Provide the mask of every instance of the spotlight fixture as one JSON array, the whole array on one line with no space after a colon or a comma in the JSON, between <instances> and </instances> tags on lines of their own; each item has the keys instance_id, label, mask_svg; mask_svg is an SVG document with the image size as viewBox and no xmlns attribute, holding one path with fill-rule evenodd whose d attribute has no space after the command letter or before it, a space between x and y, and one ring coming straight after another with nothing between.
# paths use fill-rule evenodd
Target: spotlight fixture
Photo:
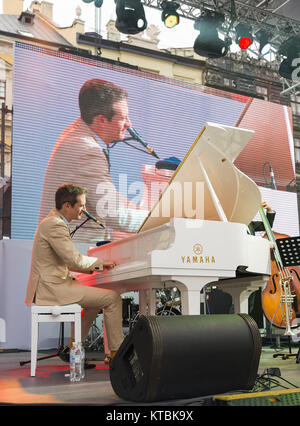
<instances>
[{"instance_id":1,"label":"spotlight fixture","mask_svg":"<svg viewBox=\"0 0 300 426\"><path fill-rule=\"evenodd\" d=\"M95 7L101 8L100 7L102 6L103 2L103 0L84 0L82 1L86 3L90 3L94 2L95 3Z\"/></svg>"},{"instance_id":2,"label":"spotlight fixture","mask_svg":"<svg viewBox=\"0 0 300 426\"><path fill-rule=\"evenodd\" d=\"M270 51L271 45L269 41L271 39L272 35L271 33L264 30L265 29L259 29L255 34L255 39L258 41L259 45L259 52L263 55L267 54Z\"/></svg>"},{"instance_id":3,"label":"spotlight fixture","mask_svg":"<svg viewBox=\"0 0 300 426\"><path fill-rule=\"evenodd\" d=\"M180 4L172 1L168 1L164 0L161 4L162 10L161 20L163 21L165 26L168 28L172 28L179 24L179 15L177 12L178 6L179 8Z\"/></svg>"},{"instance_id":4,"label":"spotlight fixture","mask_svg":"<svg viewBox=\"0 0 300 426\"><path fill-rule=\"evenodd\" d=\"M292 36L283 42L279 48L278 53L286 58L281 63L279 69L279 74L283 77L287 79L292 79L292 75L293 71L297 68L297 64L293 64L293 60L300 57L300 36Z\"/></svg>"},{"instance_id":5,"label":"spotlight fixture","mask_svg":"<svg viewBox=\"0 0 300 426\"><path fill-rule=\"evenodd\" d=\"M223 40L219 38L217 27L223 24L224 20L224 14L208 9L204 9L202 12L200 17L195 21L194 26L195 29L200 31L200 33L197 37L194 43L194 50L198 55L211 58L217 58L225 56L227 53L231 44L231 39L227 37Z\"/></svg>"},{"instance_id":6,"label":"spotlight fixture","mask_svg":"<svg viewBox=\"0 0 300 426\"><path fill-rule=\"evenodd\" d=\"M140 0L115 0L116 4L116 13L117 17L115 25L118 30L122 33L127 34L137 34L141 32L147 28L147 22L143 5L142 5Z\"/></svg>"},{"instance_id":7,"label":"spotlight fixture","mask_svg":"<svg viewBox=\"0 0 300 426\"><path fill-rule=\"evenodd\" d=\"M253 41L253 37L251 33L253 29L249 26L243 23L239 23L235 28L236 34L236 41L239 45L241 49L246 49L251 45Z\"/></svg>"}]
</instances>

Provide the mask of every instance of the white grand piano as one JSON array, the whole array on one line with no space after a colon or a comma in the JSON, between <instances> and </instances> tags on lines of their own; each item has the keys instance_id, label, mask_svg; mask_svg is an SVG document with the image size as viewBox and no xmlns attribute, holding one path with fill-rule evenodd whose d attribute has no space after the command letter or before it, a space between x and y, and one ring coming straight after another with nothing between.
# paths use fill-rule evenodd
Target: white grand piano
<instances>
[{"instance_id":1,"label":"white grand piano","mask_svg":"<svg viewBox=\"0 0 300 426\"><path fill-rule=\"evenodd\" d=\"M140 313L151 315L155 313L155 289L177 287L181 293L182 314L200 314L200 292L206 285L214 282L225 291L232 295L236 313L247 312L247 300L250 293L260 287L264 286L270 275L270 249L268 240L247 234L247 226L257 213L261 199L260 191L254 182L235 167L233 162L252 137L253 131L211 123L207 123L204 127L154 205L137 234L102 246L89 249L88 255L98 257L104 260L113 259L118 264L115 268L105 273L81 274L76 278L84 284L112 289L119 292L138 291Z\"/></svg>"}]
</instances>

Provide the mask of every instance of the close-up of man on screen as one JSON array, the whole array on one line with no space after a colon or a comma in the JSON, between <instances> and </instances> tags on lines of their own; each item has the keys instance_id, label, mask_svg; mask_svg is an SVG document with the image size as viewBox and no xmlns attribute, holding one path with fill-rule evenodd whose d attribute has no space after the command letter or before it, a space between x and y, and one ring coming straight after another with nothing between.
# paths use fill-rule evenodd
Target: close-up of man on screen
<instances>
[{"instance_id":1,"label":"close-up of man on screen","mask_svg":"<svg viewBox=\"0 0 300 426\"><path fill-rule=\"evenodd\" d=\"M116 189L110 174L109 144L114 141L119 141L124 139L126 131L131 125L127 102L128 94L126 90L110 82L99 79L90 79L84 83L79 92L79 101L80 117L64 129L53 148L45 173L39 217L39 222L46 216L53 207L54 203L50 195L61 183L67 181L87 188L89 193L89 199L86 207L87 211L104 223L106 228L104 232L96 223L91 221L77 231L74 238L77 241L88 242L92 240L107 240L112 239L112 230L118 230L126 232L136 232L148 213L142 210L121 195Z\"/></svg>"}]
</instances>

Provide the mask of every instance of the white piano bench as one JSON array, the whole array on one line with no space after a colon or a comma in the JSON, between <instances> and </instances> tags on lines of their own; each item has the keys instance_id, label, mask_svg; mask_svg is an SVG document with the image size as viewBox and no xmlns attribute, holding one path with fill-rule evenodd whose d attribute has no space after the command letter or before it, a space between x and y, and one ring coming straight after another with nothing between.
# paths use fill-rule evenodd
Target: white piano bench
<instances>
[{"instance_id":1,"label":"white piano bench","mask_svg":"<svg viewBox=\"0 0 300 426\"><path fill-rule=\"evenodd\" d=\"M81 315L82 307L77 304L69 304L71 305L52 306L32 305L31 308L31 372L30 376L35 376L36 371L37 357L38 339L38 335L39 323L44 322L52 323L57 322L61 323L68 322L74 323L74 338L76 342L81 342Z\"/></svg>"}]
</instances>

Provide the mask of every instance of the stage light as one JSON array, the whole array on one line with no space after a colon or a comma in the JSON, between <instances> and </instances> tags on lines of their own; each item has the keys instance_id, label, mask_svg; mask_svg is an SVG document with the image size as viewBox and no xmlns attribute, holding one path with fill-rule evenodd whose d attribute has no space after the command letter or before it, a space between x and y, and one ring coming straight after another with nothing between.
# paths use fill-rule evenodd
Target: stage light
<instances>
[{"instance_id":1,"label":"stage light","mask_svg":"<svg viewBox=\"0 0 300 426\"><path fill-rule=\"evenodd\" d=\"M94 2L95 4L94 3L95 7L101 8L100 7L102 6L103 2L103 0L84 0L82 1L86 3L90 3Z\"/></svg>"},{"instance_id":2,"label":"stage light","mask_svg":"<svg viewBox=\"0 0 300 426\"><path fill-rule=\"evenodd\" d=\"M292 79L292 74L296 69L299 64L293 64L294 59L300 58L300 36L292 36L281 44L278 51L279 55L286 57L281 63L279 69L279 74L283 77L287 79Z\"/></svg>"},{"instance_id":3,"label":"stage light","mask_svg":"<svg viewBox=\"0 0 300 426\"><path fill-rule=\"evenodd\" d=\"M167 28L172 28L179 24L179 16L177 12L177 8L179 7L179 3L178 3L171 1L163 1L161 4L162 9L162 13L161 18Z\"/></svg>"},{"instance_id":4,"label":"stage light","mask_svg":"<svg viewBox=\"0 0 300 426\"><path fill-rule=\"evenodd\" d=\"M270 51L271 45L269 42L272 36L272 34L262 29L255 33L255 38L259 43L259 52L263 55L267 54Z\"/></svg>"},{"instance_id":5,"label":"stage light","mask_svg":"<svg viewBox=\"0 0 300 426\"><path fill-rule=\"evenodd\" d=\"M241 49L246 49L251 45L253 41L253 37L251 33L252 29L251 27L245 24L241 23L239 23L236 27L235 29L236 33L236 41L239 45Z\"/></svg>"},{"instance_id":6,"label":"stage light","mask_svg":"<svg viewBox=\"0 0 300 426\"><path fill-rule=\"evenodd\" d=\"M231 42L231 38L227 37L223 40L219 38L217 27L224 22L224 15L215 11L206 9L202 13L200 17L195 21L194 26L195 29L200 31L200 33L196 39L194 43L194 50L198 55L211 58L217 58L222 57L226 55L229 49Z\"/></svg>"},{"instance_id":7,"label":"stage light","mask_svg":"<svg viewBox=\"0 0 300 426\"><path fill-rule=\"evenodd\" d=\"M144 8L140 0L115 0L116 4L116 11L117 19L115 25L118 30L122 33L127 34L137 34L141 32L147 28L147 21L145 15Z\"/></svg>"},{"instance_id":8,"label":"stage light","mask_svg":"<svg viewBox=\"0 0 300 426\"><path fill-rule=\"evenodd\" d=\"M287 79L291 79L292 72L294 71L295 67L292 66L292 61L288 59L286 59L282 61L279 68L279 75Z\"/></svg>"}]
</instances>

